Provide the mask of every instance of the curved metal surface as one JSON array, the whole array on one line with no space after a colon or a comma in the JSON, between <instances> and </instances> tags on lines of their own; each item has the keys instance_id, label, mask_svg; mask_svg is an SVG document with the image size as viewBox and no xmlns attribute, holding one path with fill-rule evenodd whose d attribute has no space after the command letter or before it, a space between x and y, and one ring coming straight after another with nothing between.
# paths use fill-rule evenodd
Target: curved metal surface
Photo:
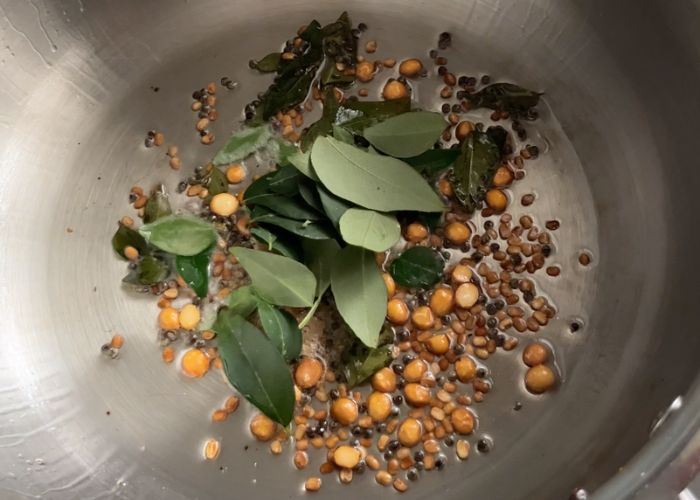
<instances>
[{"instance_id":1,"label":"curved metal surface","mask_svg":"<svg viewBox=\"0 0 700 500\"><path fill-rule=\"evenodd\" d=\"M267 77L250 75L247 60L275 48L279 40L312 17L327 21L347 7L355 20L367 21L383 56L423 55L443 29L455 34L449 65L471 74L485 72L548 92L537 140L548 148L513 195L535 188L540 197L530 211L537 219L560 218L556 257L566 270L560 279L540 279L540 284L558 302L559 316L542 336L554 345L565 382L554 394L535 399L522 390L518 353L497 358L493 366L496 389L480 410L482 429L495 439L494 451L425 477L405 497L426 498L438 490L442 498L565 498L578 486L604 499L627 498L661 474L660 496L682 489L698 445L690 442L699 425L700 389L697 382L700 341L692 325L699 244L693 210L700 172L694 167L694 130L680 118L699 116L700 100L693 98L700 83L700 13L696 2L516 0L340 2L164 1L141 2L0 0L0 317L4 318L0 356L0 497L5 498L288 498L302 494L299 486L310 473L293 470L289 453L275 460L246 434L248 406L223 425L210 424L208 415L231 391L221 379L187 380L159 361L152 300L127 294L118 285L124 266L113 257L109 243L116 219L129 212L126 197L131 184L176 186L180 174L170 171L162 152L142 148L144 132L156 127L181 148L185 172L212 153L197 144L188 107L190 91L225 75L241 83L236 91L222 96L216 134L223 137L234 127L241 108L267 83ZM367 474L350 488L325 480L325 494L389 497ZM119 360L104 359L98 350L114 331L123 333L128 341ZM216 464L202 462L198 450L209 436L223 439L223 454ZM684 402L649 439L650 423L680 394ZM585 270L576 265L576 254L585 247L593 252L594 265ZM565 326L573 317L582 318L585 327L573 336ZM511 411L515 399L525 403L521 412Z\"/></svg>"}]
</instances>

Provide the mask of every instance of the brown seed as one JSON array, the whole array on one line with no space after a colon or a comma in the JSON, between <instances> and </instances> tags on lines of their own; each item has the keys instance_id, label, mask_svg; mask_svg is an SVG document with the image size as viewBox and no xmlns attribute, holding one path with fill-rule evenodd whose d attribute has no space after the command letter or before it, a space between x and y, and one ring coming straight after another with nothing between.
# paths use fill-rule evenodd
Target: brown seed
<instances>
[{"instance_id":1,"label":"brown seed","mask_svg":"<svg viewBox=\"0 0 700 500\"><path fill-rule=\"evenodd\" d=\"M402 493L406 491L407 491L408 487L406 483L401 479L400 478L396 478L393 482L393 486L395 490Z\"/></svg>"},{"instance_id":2,"label":"brown seed","mask_svg":"<svg viewBox=\"0 0 700 500\"><path fill-rule=\"evenodd\" d=\"M308 491L317 491L321 488L322 482L321 478L315 477L311 477L306 480L305 485L305 490Z\"/></svg>"},{"instance_id":3,"label":"brown seed","mask_svg":"<svg viewBox=\"0 0 700 500\"><path fill-rule=\"evenodd\" d=\"M366 88L360 88L358 91L358 95L362 97L365 97L369 95L369 90Z\"/></svg>"},{"instance_id":4,"label":"brown seed","mask_svg":"<svg viewBox=\"0 0 700 500\"><path fill-rule=\"evenodd\" d=\"M523 351L522 358L525 364L530 367L546 363L549 356L549 349L545 344L538 342L533 342L526 347Z\"/></svg>"},{"instance_id":5,"label":"brown seed","mask_svg":"<svg viewBox=\"0 0 700 500\"><path fill-rule=\"evenodd\" d=\"M422 330L426 330L432 328L435 323L435 318L429 306L420 306L415 309L411 315L411 320L414 326ZM459 294L459 289L457 293Z\"/></svg>"},{"instance_id":6,"label":"brown seed","mask_svg":"<svg viewBox=\"0 0 700 500\"><path fill-rule=\"evenodd\" d=\"M545 225L547 229L552 231L557 230L560 226L560 222L557 220L548 220Z\"/></svg>"},{"instance_id":7,"label":"brown seed","mask_svg":"<svg viewBox=\"0 0 700 500\"><path fill-rule=\"evenodd\" d=\"M449 350L450 346L450 342L449 337L445 334L437 334L431 336L425 343L429 351L434 354L439 355L445 354Z\"/></svg>"},{"instance_id":8,"label":"brown seed","mask_svg":"<svg viewBox=\"0 0 700 500\"><path fill-rule=\"evenodd\" d=\"M370 394L367 399L368 415L376 422L383 422L390 416L392 409L392 401L390 396L383 392L376 391Z\"/></svg>"},{"instance_id":9,"label":"brown seed","mask_svg":"<svg viewBox=\"0 0 700 500\"><path fill-rule=\"evenodd\" d=\"M368 53L374 53L377 49L377 42L374 40L370 40L366 43L365 47L365 51Z\"/></svg>"},{"instance_id":10,"label":"brown seed","mask_svg":"<svg viewBox=\"0 0 700 500\"><path fill-rule=\"evenodd\" d=\"M294 378L297 385L303 389L309 389L316 386L323 376L324 370L323 362L315 358L305 357L298 363L294 373Z\"/></svg>"},{"instance_id":11,"label":"brown seed","mask_svg":"<svg viewBox=\"0 0 700 500\"><path fill-rule=\"evenodd\" d=\"M136 209L144 208L149 198L145 196L141 196L137 198L138 199L134 202L133 207Z\"/></svg>"},{"instance_id":12,"label":"brown seed","mask_svg":"<svg viewBox=\"0 0 700 500\"><path fill-rule=\"evenodd\" d=\"M428 368L427 364L421 359L415 359L405 366L404 373L403 372L404 379L408 382L418 382L422 379L426 372Z\"/></svg>"},{"instance_id":13,"label":"brown seed","mask_svg":"<svg viewBox=\"0 0 700 500\"><path fill-rule=\"evenodd\" d=\"M392 476L386 471L382 470L377 472L375 476L375 480L381 485L386 486L390 485L392 482Z\"/></svg>"},{"instance_id":14,"label":"brown seed","mask_svg":"<svg viewBox=\"0 0 700 500\"><path fill-rule=\"evenodd\" d=\"M410 58L412 59L407 59L401 62L399 66L399 73L404 76L410 78L416 77L422 72L423 66L420 60L415 58Z\"/></svg>"},{"instance_id":15,"label":"brown seed","mask_svg":"<svg viewBox=\"0 0 700 500\"><path fill-rule=\"evenodd\" d=\"M206 441L204 448L204 455L205 459L210 460L214 460L220 455L221 446L219 441L215 439L210 439Z\"/></svg>"},{"instance_id":16,"label":"brown seed","mask_svg":"<svg viewBox=\"0 0 700 500\"><path fill-rule=\"evenodd\" d=\"M331 416L342 425L349 425L357 420L358 416L358 410L357 403L351 399L347 398L340 398L333 401L331 408Z\"/></svg>"},{"instance_id":17,"label":"brown seed","mask_svg":"<svg viewBox=\"0 0 700 500\"><path fill-rule=\"evenodd\" d=\"M554 386L556 379L554 372L547 365L538 365L533 367L529 368L525 376L525 384L527 389L534 394L542 394Z\"/></svg>"},{"instance_id":18,"label":"brown seed","mask_svg":"<svg viewBox=\"0 0 700 500\"><path fill-rule=\"evenodd\" d=\"M203 104L199 101L194 101L191 105L191 110L194 111L198 111L201 109L202 105Z\"/></svg>"},{"instance_id":19,"label":"brown seed","mask_svg":"<svg viewBox=\"0 0 700 500\"><path fill-rule=\"evenodd\" d=\"M468 458L470 450L470 445L468 441L461 439L456 442L456 454L460 460L465 460Z\"/></svg>"},{"instance_id":20,"label":"brown seed","mask_svg":"<svg viewBox=\"0 0 700 500\"><path fill-rule=\"evenodd\" d=\"M212 414L212 421L215 422L222 422L226 420L228 416L228 412L225 410L218 409L220 410L215 410Z\"/></svg>"},{"instance_id":21,"label":"brown seed","mask_svg":"<svg viewBox=\"0 0 700 500\"><path fill-rule=\"evenodd\" d=\"M366 459L365 457L365 462L370 469L373 470L378 470L380 467L380 463L378 459L372 455L367 455Z\"/></svg>"},{"instance_id":22,"label":"brown seed","mask_svg":"<svg viewBox=\"0 0 700 500\"><path fill-rule=\"evenodd\" d=\"M443 81L446 85L450 86L454 86L456 84L457 80L454 74L452 73L446 72L443 77Z\"/></svg>"},{"instance_id":23,"label":"brown seed","mask_svg":"<svg viewBox=\"0 0 700 500\"><path fill-rule=\"evenodd\" d=\"M399 425L397 433L397 438L402 445L409 448L414 446L420 442L423 431L421 423L416 418L407 418Z\"/></svg>"},{"instance_id":24,"label":"brown seed","mask_svg":"<svg viewBox=\"0 0 700 500\"><path fill-rule=\"evenodd\" d=\"M161 146L164 142L165 138L163 133L159 132L157 132L154 137L154 145L157 146Z\"/></svg>"},{"instance_id":25,"label":"brown seed","mask_svg":"<svg viewBox=\"0 0 700 500\"><path fill-rule=\"evenodd\" d=\"M110 343L110 347L114 348L115 349L119 349L123 346L124 342L124 338L121 334L116 334L111 338Z\"/></svg>"},{"instance_id":26,"label":"brown seed","mask_svg":"<svg viewBox=\"0 0 700 500\"><path fill-rule=\"evenodd\" d=\"M371 382L372 386L376 391L383 392L393 392L396 388L396 375L391 368L385 367L376 372L372 377Z\"/></svg>"},{"instance_id":27,"label":"brown seed","mask_svg":"<svg viewBox=\"0 0 700 500\"><path fill-rule=\"evenodd\" d=\"M273 421L263 414L256 414L250 422L250 429L252 434L260 441L269 441L275 434L277 430L277 424Z\"/></svg>"},{"instance_id":28,"label":"brown seed","mask_svg":"<svg viewBox=\"0 0 700 500\"><path fill-rule=\"evenodd\" d=\"M353 473L352 469L350 469L344 468L346 469L341 469L339 472L339 478L340 482L344 484L348 484L352 481L353 477Z\"/></svg>"},{"instance_id":29,"label":"brown seed","mask_svg":"<svg viewBox=\"0 0 700 500\"><path fill-rule=\"evenodd\" d=\"M461 434L471 434L474 428L474 418L471 412L464 408L458 407L450 415L450 420L452 425L457 432Z\"/></svg>"},{"instance_id":30,"label":"brown seed","mask_svg":"<svg viewBox=\"0 0 700 500\"><path fill-rule=\"evenodd\" d=\"M521 199L521 203L523 206L527 206L531 205L534 201L536 197L532 194L524 194Z\"/></svg>"},{"instance_id":31,"label":"brown seed","mask_svg":"<svg viewBox=\"0 0 700 500\"><path fill-rule=\"evenodd\" d=\"M584 252L583 252L579 255L578 259L579 263L584 266L588 266L589 265L591 261L591 257L588 253Z\"/></svg>"},{"instance_id":32,"label":"brown seed","mask_svg":"<svg viewBox=\"0 0 700 500\"><path fill-rule=\"evenodd\" d=\"M361 82L365 83L371 81L374 77L375 71L375 67L373 63L368 61L364 61L357 64L355 70L356 78Z\"/></svg>"},{"instance_id":33,"label":"brown seed","mask_svg":"<svg viewBox=\"0 0 700 500\"><path fill-rule=\"evenodd\" d=\"M461 142L474 130L474 124L469 121L462 121L457 125L455 135L457 139Z\"/></svg>"},{"instance_id":34,"label":"brown seed","mask_svg":"<svg viewBox=\"0 0 700 500\"><path fill-rule=\"evenodd\" d=\"M319 468L319 472L323 474L328 474L334 471L335 469L335 465L329 462L325 462L321 464Z\"/></svg>"},{"instance_id":35,"label":"brown seed","mask_svg":"<svg viewBox=\"0 0 700 500\"><path fill-rule=\"evenodd\" d=\"M270 445L270 450L272 454L277 455L281 454L282 450L282 445L280 440L274 440Z\"/></svg>"},{"instance_id":36,"label":"brown seed","mask_svg":"<svg viewBox=\"0 0 700 500\"><path fill-rule=\"evenodd\" d=\"M202 118L198 120L196 124L196 128L198 131L202 131L206 129L209 124L209 120L206 118Z\"/></svg>"},{"instance_id":37,"label":"brown seed","mask_svg":"<svg viewBox=\"0 0 700 500\"><path fill-rule=\"evenodd\" d=\"M550 276L555 277L559 275L561 270L558 266L550 266L546 268L546 273Z\"/></svg>"},{"instance_id":38,"label":"brown seed","mask_svg":"<svg viewBox=\"0 0 700 500\"><path fill-rule=\"evenodd\" d=\"M333 453L333 459L336 465L342 468L352 469L358 464L361 458L360 452L357 448L346 445L337 447Z\"/></svg>"},{"instance_id":39,"label":"brown seed","mask_svg":"<svg viewBox=\"0 0 700 500\"><path fill-rule=\"evenodd\" d=\"M416 383L410 383L405 386L404 390L404 394L406 399L409 404L415 407L420 407L429 404L430 400L430 392L428 388Z\"/></svg>"}]
</instances>

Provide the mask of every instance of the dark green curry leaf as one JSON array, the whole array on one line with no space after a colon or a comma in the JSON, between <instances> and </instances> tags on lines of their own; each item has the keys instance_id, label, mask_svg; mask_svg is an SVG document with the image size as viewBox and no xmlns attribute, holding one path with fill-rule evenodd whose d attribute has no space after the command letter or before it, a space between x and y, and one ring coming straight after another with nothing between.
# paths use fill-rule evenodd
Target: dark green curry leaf
<instances>
[{"instance_id":1,"label":"dark green curry leaf","mask_svg":"<svg viewBox=\"0 0 700 500\"><path fill-rule=\"evenodd\" d=\"M275 193L289 195L296 193L298 190L299 171L292 165L285 165L280 168L269 178L268 182L269 190Z\"/></svg>"},{"instance_id":2,"label":"dark green curry leaf","mask_svg":"<svg viewBox=\"0 0 700 500\"><path fill-rule=\"evenodd\" d=\"M149 223L154 221L161 217L169 215L172 213L168 197L161 189L158 189L153 192L149 198L144 208L144 212L143 219L144 223Z\"/></svg>"},{"instance_id":3,"label":"dark green curry leaf","mask_svg":"<svg viewBox=\"0 0 700 500\"><path fill-rule=\"evenodd\" d=\"M375 348L368 348L359 342L355 342L351 347L344 352L342 356L343 366L343 372L347 385L351 388L356 386L362 383L371 377L377 371L389 365L393 358L392 354L393 334L390 329L385 329L380 335L379 342L379 346Z\"/></svg>"},{"instance_id":4,"label":"dark green curry leaf","mask_svg":"<svg viewBox=\"0 0 700 500\"><path fill-rule=\"evenodd\" d=\"M343 12L336 22L327 25L322 28L323 44L323 51L326 57L325 63L320 76L320 81L323 86L331 84L342 87L351 83L354 81L354 75L351 73L346 74L345 70L339 70L335 62L339 62L348 67L354 67L357 60L357 39L353 36L351 23L347 12Z\"/></svg>"},{"instance_id":5,"label":"dark green curry leaf","mask_svg":"<svg viewBox=\"0 0 700 500\"><path fill-rule=\"evenodd\" d=\"M398 285L410 288L429 288L441 280L443 276L443 272L444 264L443 260L436 251L427 247L417 246L409 249L404 252L390 264L390 274Z\"/></svg>"},{"instance_id":6,"label":"dark green curry leaf","mask_svg":"<svg viewBox=\"0 0 700 500\"><path fill-rule=\"evenodd\" d=\"M299 196L288 197L279 195L257 199L256 206L261 206L267 208L281 216L301 221L306 221L308 220L315 221L324 220L324 216L312 208Z\"/></svg>"},{"instance_id":7,"label":"dark green curry leaf","mask_svg":"<svg viewBox=\"0 0 700 500\"><path fill-rule=\"evenodd\" d=\"M228 182L224 173L219 168L212 166L211 170L203 180L203 186L207 188L208 192L208 196L207 199L210 199L214 196L221 193L228 192Z\"/></svg>"},{"instance_id":8,"label":"dark green curry leaf","mask_svg":"<svg viewBox=\"0 0 700 500\"><path fill-rule=\"evenodd\" d=\"M295 402L294 384L286 361L274 345L261 331L225 307L219 313L213 328L217 335L218 351L223 363L225 372L229 381L242 395L268 417L284 426L288 425L292 418Z\"/></svg>"},{"instance_id":9,"label":"dark green curry leaf","mask_svg":"<svg viewBox=\"0 0 700 500\"><path fill-rule=\"evenodd\" d=\"M322 116L307 129L303 133L300 146L302 151L308 151L317 137L331 135L339 105L332 87L325 88L323 96L323 105Z\"/></svg>"},{"instance_id":10,"label":"dark green curry leaf","mask_svg":"<svg viewBox=\"0 0 700 500\"><path fill-rule=\"evenodd\" d=\"M150 253L147 242L139 232L125 225L120 222L117 230L112 238L112 244L113 248L122 258L127 259L124 253L124 249L128 246L135 248L142 256Z\"/></svg>"},{"instance_id":11,"label":"dark green curry leaf","mask_svg":"<svg viewBox=\"0 0 700 500\"><path fill-rule=\"evenodd\" d=\"M316 296L320 297L330 284L332 266L338 251L340 250L340 246L336 240L307 240L302 241L302 246L304 254L304 261L307 266L313 273L317 280Z\"/></svg>"},{"instance_id":12,"label":"dark green curry leaf","mask_svg":"<svg viewBox=\"0 0 700 500\"><path fill-rule=\"evenodd\" d=\"M298 186L300 195L307 204L319 212L324 214L324 209L320 199L320 197L316 188L316 183L306 178L299 178L299 184Z\"/></svg>"},{"instance_id":13,"label":"dark green curry leaf","mask_svg":"<svg viewBox=\"0 0 700 500\"><path fill-rule=\"evenodd\" d=\"M258 61L251 61L250 65L252 69L255 69L262 73L276 72L278 68L280 62L281 54L280 52L274 52L268 54L264 57Z\"/></svg>"},{"instance_id":14,"label":"dark green curry leaf","mask_svg":"<svg viewBox=\"0 0 700 500\"><path fill-rule=\"evenodd\" d=\"M258 299L250 286L244 286L237 289L234 289L228 296L225 301L227 305L229 314L238 315L244 318L248 317L257 309Z\"/></svg>"},{"instance_id":15,"label":"dark green curry leaf","mask_svg":"<svg viewBox=\"0 0 700 500\"><path fill-rule=\"evenodd\" d=\"M487 128L486 133L493 143L497 146L502 158L506 156L510 150L510 135L504 127L500 126L491 126Z\"/></svg>"},{"instance_id":16,"label":"dark green curry leaf","mask_svg":"<svg viewBox=\"0 0 700 500\"><path fill-rule=\"evenodd\" d=\"M495 83L485 87L479 91L467 96L472 108L484 107L495 110L508 112L513 117L528 117L530 110L538 105L541 93L531 91L514 84L508 83Z\"/></svg>"},{"instance_id":17,"label":"dark green curry leaf","mask_svg":"<svg viewBox=\"0 0 700 500\"><path fill-rule=\"evenodd\" d=\"M410 97L387 101L368 101L350 100L346 101L334 111L334 116L335 122L350 132L360 133L366 128L390 118L410 111L411 107Z\"/></svg>"},{"instance_id":18,"label":"dark green curry leaf","mask_svg":"<svg viewBox=\"0 0 700 500\"><path fill-rule=\"evenodd\" d=\"M450 178L456 198L470 211L477 210L482 203L485 191L489 188L493 175L499 164L501 157L501 153L498 147L485 132L481 132L474 130L463 142L460 156L455 162Z\"/></svg>"},{"instance_id":19,"label":"dark green curry leaf","mask_svg":"<svg viewBox=\"0 0 700 500\"><path fill-rule=\"evenodd\" d=\"M288 363L299 357L302 345L302 334L293 316L285 310L279 309L259 298L257 306L260 323L264 331L268 337Z\"/></svg>"},{"instance_id":20,"label":"dark green curry leaf","mask_svg":"<svg viewBox=\"0 0 700 500\"><path fill-rule=\"evenodd\" d=\"M176 216L170 215L159 219L140 228L139 233L148 240L150 244L164 251L174 255L191 256L201 252L216 242L216 233L212 225L198 218L187 215Z\"/></svg>"},{"instance_id":21,"label":"dark green curry leaf","mask_svg":"<svg viewBox=\"0 0 700 500\"><path fill-rule=\"evenodd\" d=\"M262 226L257 226L250 229L252 235L258 240L267 245L268 250L290 258L296 260L300 260L301 256L301 248L298 239L292 234L283 230L273 231Z\"/></svg>"},{"instance_id":22,"label":"dark green curry leaf","mask_svg":"<svg viewBox=\"0 0 700 500\"><path fill-rule=\"evenodd\" d=\"M245 191L243 197L245 205L254 205L258 198L267 197L272 195L269 185L270 179L274 177L277 172L269 172L251 183Z\"/></svg>"},{"instance_id":23,"label":"dark green curry leaf","mask_svg":"<svg viewBox=\"0 0 700 500\"><path fill-rule=\"evenodd\" d=\"M354 206L353 204L345 200L334 195L319 183L316 187L318 192L321 203L324 211L336 229L339 227L340 219L345 212Z\"/></svg>"},{"instance_id":24,"label":"dark green curry leaf","mask_svg":"<svg viewBox=\"0 0 700 500\"><path fill-rule=\"evenodd\" d=\"M332 228L322 221L312 222L314 221L300 221L287 218L273 213L263 207L255 207L251 212L252 220L256 222L280 227L292 233L305 238L316 239L326 239L335 237L335 233Z\"/></svg>"},{"instance_id":25,"label":"dark green curry leaf","mask_svg":"<svg viewBox=\"0 0 700 500\"><path fill-rule=\"evenodd\" d=\"M162 281L168 277L170 273L169 266L165 260L151 255L146 255L139 261L137 269L135 271L135 276L139 284L146 285L153 285ZM130 282L129 276L127 276L124 281Z\"/></svg>"},{"instance_id":26,"label":"dark green curry leaf","mask_svg":"<svg viewBox=\"0 0 700 500\"><path fill-rule=\"evenodd\" d=\"M209 274L208 270L212 248L208 248L196 255L190 256L176 256L176 268L177 272L187 284L196 294L200 298L206 297L208 290L208 278Z\"/></svg>"},{"instance_id":27,"label":"dark green curry leaf","mask_svg":"<svg viewBox=\"0 0 700 500\"><path fill-rule=\"evenodd\" d=\"M460 149L431 149L417 156L403 159L403 160L419 172L423 174L427 177L433 177L452 165L460 153Z\"/></svg>"}]
</instances>

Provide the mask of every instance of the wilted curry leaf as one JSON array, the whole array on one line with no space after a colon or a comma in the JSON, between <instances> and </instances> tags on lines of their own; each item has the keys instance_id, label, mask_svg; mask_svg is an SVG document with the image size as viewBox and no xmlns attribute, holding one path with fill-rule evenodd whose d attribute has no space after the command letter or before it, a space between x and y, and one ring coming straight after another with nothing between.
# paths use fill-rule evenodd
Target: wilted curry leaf
<instances>
[{"instance_id":1,"label":"wilted curry leaf","mask_svg":"<svg viewBox=\"0 0 700 500\"><path fill-rule=\"evenodd\" d=\"M481 203L485 192L490 185L493 175L499 163L501 156L498 146L493 142L485 132L481 132L474 130L463 142L460 156L455 162L450 178L456 198L470 211L477 209Z\"/></svg>"},{"instance_id":2,"label":"wilted curry leaf","mask_svg":"<svg viewBox=\"0 0 700 500\"><path fill-rule=\"evenodd\" d=\"M511 83L495 83L485 87L481 90L468 96L468 100L473 108L486 107L495 110L508 112L514 117L527 117L530 110L536 106L542 93L531 91Z\"/></svg>"}]
</instances>

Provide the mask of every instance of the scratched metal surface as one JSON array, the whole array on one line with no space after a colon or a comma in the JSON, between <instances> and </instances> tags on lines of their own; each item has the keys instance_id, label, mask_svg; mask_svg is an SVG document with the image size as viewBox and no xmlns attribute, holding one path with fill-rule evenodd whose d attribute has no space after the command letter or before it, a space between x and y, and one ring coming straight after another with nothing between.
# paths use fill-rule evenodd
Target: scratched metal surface
<instances>
[{"instance_id":1,"label":"scratched metal surface","mask_svg":"<svg viewBox=\"0 0 700 500\"><path fill-rule=\"evenodd\" d=\"M172 189L179 179L160 153L141 147L145 131L155 127L180 146L186 170L212 153L196 144L188 104L191 90L227 74L241 85L223 98L215 131L221 138L235 126L238 111L268 80L247 70L247 60L274 49L278 41L315 15L324 23L348 7L354 19L367 22L383 56L423 54L443 29L455 34L449 64L470 74L484 72L548 92L536 138L546 151L514 191L514 198L533 188L541 196L530 211L538 220L560 217L556 258L566 270L558 280L540 279L541 287L556 300L560 315L542 335L554 345L564 384L553 394L537 399L523 392L518 353L490 361L497 387L479 411L482 431L495 439L493 452L426 476L405 498L564 499L577 486L604 498L626 498L661 474L654 498L669 496L689 480L698 445L689 441L698 426L700 396L696 381L700 339L692 322L698 267L688 267L700 250L692 211L699 181L692 126L680 127L677 117L699 114L700 40L695 28L700 18L696 2L527 1L514 0L341 2L164 1L143 2L0 0L0 368L0 498L119 498L287 498L302 495L299 486L311 472L294 471L289 453L275 460L244 431L251 408L245 406L226 425L211 425L207 416L232 390L216 376L191 382L160 362L154 330L155 308L150 300L125 293L118 285L124 269L108 247L115 221L128 211L126 196L130 185L164 182ZM323 496L391 497L366 475L350 488L324 478ZM99 347L116 331L128 338L121 359L112 361L99 356ZM203 463L197 450L208 436L223 439L223 454L216 464ZM684 397L649 440L650 423L680 394ZM584 271L574 262L582 247L592 251L595 265ZM573 317L583 319L584 329L574 336L565 327ZM524 401L523 411L511 410L514 400ZM433 96L420 95L421 103L430 106Z\"/></svg>"}]
</instances>

